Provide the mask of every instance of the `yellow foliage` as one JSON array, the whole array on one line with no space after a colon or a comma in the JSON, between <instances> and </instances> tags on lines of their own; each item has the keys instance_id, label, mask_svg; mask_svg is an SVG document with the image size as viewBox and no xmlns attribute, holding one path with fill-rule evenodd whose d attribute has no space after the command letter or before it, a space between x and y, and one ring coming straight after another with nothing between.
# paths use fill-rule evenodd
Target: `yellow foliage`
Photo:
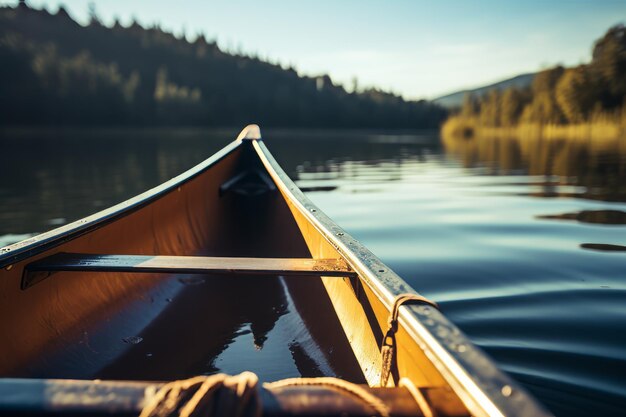
<instances>
[{"instance_id":1,"label":"yellow foliage","mask_svg":"<svg viewBox=\"0 0 626 417\"><path fill-rule=\"evenodd\" d=\"M481 125L477 119L473 117L451 116L443 125L441 131L442 138L455 139L463 139L493 137L513 137L523 139L530 139L534 138L600 142L605 141L618 141L626 146L626 111L624 116L600 113L593 115L589 121L575 124L555 124L551 123L545 124L523 122L513 126L498 127Z\"/></svg>"}]
</instances>

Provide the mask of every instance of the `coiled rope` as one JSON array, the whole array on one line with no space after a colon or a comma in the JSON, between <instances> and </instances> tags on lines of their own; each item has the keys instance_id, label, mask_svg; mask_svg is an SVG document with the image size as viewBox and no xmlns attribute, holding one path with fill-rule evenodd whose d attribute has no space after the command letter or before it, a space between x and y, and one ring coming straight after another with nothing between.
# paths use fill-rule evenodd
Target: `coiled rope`
<instances>
[{"instance_id":1,"label":"coiled rope","mask_svg":"<svg viewBox=\"0 0 626 417\"><path fill-rule=\"evenodd\" d=\"M244 372L238 375L232 376L220 374L209 376L200 376L184 380L173 381L164 385L150 398L146 402L139 417L259 417L262 411L258 388L258 378L254 373ZM265 389L274 390L292 386L323 386L336 388L350 394L364 403L372 409L375 415L382 417L390 417L389 410L382 400L368 392L358 385L340 379L328 377L319 378L293 378L262 384Z\"/></svg>"},{"instance_id":2,"label":"coiled rope","mask_svg":"<svg viewBox=\"0 0 626 417\"><path fill-rule=\"evenodd\" d=\"M254 373L247 371L235 376L230 376L223 374L218 374L210 376L199 376L184 380L173 381L162 386L155 395L148 399L142 410L140 417L206 417L210 416L219 417L259 417L261 413L261 405L257 390L258 378Z\"/></svg>"}]
</instances>

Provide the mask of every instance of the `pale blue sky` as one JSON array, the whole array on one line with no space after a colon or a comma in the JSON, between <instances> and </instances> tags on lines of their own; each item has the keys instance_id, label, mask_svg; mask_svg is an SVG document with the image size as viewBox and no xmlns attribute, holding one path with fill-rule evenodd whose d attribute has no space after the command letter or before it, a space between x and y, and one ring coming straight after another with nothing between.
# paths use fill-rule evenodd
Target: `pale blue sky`
<instances>
[{"instance_id":1,"label":"pale blue sky","mask_svg":"<svg viewBox=\"0 0 626 417\"><path fill-rule=\"evenodd\" d=\"M122 23L128 23L133 16L143 24L160 23L162 27L181 34L183 27L191 40L200 30L210 38L216 38L220 47L258 53L284 64L292 63L301 74L315 75L328 72L335 81L350 86L352 77L357 77L361 86L376 86L401 94L407 98L431 98L464 88L478 86L559 63L574 65L589 60L592 43L612 25L626 21L626 0L528 0L524 1L468 0L435 1L417 0L337 0L333 1L211 0L95 0L97 11L105 23L110 23L118 15ZM89 1L85 0L29 0L30 5L55 11L60 3L65 4L73 17L81 22L86 22ZM16 1L0 0L0 4L15 4Z\"/></svg>"}]
</instances>

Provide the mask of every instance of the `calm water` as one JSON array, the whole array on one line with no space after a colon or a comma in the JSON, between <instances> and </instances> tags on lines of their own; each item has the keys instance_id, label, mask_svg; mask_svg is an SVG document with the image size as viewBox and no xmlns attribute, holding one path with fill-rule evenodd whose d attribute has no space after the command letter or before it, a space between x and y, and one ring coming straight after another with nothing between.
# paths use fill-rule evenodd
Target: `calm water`
<instances>
[{"instance_id":1,"label":"calm water","mask_svg":"<svg viewBox=\"0 0 626 417\"><path fill-rule=\"evenodd\" d=\"M424 133L403 134L360 132L349 133L266 131L266 142L280 163L315 203L421 292L439 302L445 314L558 416L626 415L626 153L608 146L552 142L521 144L513 140L441 143L436 135ZM237 131L174 130L170 131L124 131L0 132L0 245L19 240L32 233L44 231L117 203L165 180L204 159L233 138Z\"/></svg>"}]
</instances>

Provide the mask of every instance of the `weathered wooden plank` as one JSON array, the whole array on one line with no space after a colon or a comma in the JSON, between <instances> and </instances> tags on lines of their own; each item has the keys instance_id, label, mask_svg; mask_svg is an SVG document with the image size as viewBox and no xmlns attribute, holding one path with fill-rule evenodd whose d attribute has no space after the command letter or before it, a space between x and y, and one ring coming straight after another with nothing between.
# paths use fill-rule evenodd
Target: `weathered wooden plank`
<instances>
[{"instance_id":1,"label":"weathered wooden plank","mask_svg":"<svg viewBox=\"0 0 626 417\"><path fill-rule=\"evenodd\" d=\"M356 275L342 259L276 258L211 257L193 256L162 256L59 253L32 263L26 266L22 284L22 288L27 288L47 277L50 273L64 271L104 272L171 273L200 274L229 274L299 276L307 275L316 276L351 277Z\"/></svg>"}]
</instances>

